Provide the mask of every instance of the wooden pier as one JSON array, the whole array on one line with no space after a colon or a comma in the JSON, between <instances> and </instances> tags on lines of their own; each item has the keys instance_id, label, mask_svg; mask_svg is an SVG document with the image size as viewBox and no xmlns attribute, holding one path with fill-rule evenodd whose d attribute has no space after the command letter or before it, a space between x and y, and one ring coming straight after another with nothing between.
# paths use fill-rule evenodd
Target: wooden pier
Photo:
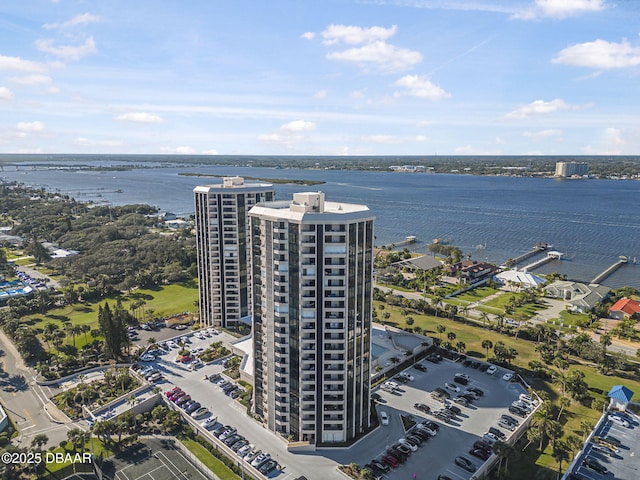
<instances>
[{"instance_id":1,"label":"wooden pier","mask_svg":"<svg viewBox=\"0 0 640 480\"><path fill-rule=\"evenodd\" d=\"M391 249L407 245L412 244L416 242L416 236L407 236L404 240L385 245L384 245L380 248L384 249L391 250Z\"/></svg>"},{"instance_id":2,"label":"wooden pier","mask_svg":"<svg viewBox=\"0 0 640 480\"><path fill-rule=\"evenodd\" d=\"M552 246L545 243L540 242L535 244L531 250L512 259L512 264L514 265L519 263L541 252L546 250Z\"/></svg>"},{"instance_id":3,"label":"wooden pier","mask_svg":"<svg viewBox=\"0 0 640 480\"><path fill-rule=\"evenodd\" d=\"M598 284L600 283L614 272L623 265L629 262L629 259L625 256L620 256L618 261L609 267L604 271L595 277L590 283Z\"/></svg>"},{"instance_id":4,"label":"wooden pier","mask_svg":"<svg viewBox=\"0 0 640 480\"><path fill-rule=\"evenodd\" d=\"M523 271L529 271L537 268L542 265L557 259L559 260L563 257L563 253L556 251L549 251L545 257L534 262L522 268Z\"/></svg>"}]
</instances>

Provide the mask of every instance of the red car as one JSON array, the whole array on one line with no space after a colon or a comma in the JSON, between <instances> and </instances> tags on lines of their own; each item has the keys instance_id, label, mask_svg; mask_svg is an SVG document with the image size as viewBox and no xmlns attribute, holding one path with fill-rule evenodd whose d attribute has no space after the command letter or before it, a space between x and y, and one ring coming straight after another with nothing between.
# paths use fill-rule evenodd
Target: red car
<instances>
[{"instance_id":1,"label":"red car","mask_svg":"<svg viewBox=\"0 0 640 480\"><path fill-rule=\"evenodd\" d=\"M176 393L183 390L179 387L175 387L170 390L166 392L165 393L166 397L170 397Z\"/></svg>"},{"instance_id":2,"label":"red car","mask_svg":"<svg viewBox=\"0 0 640 480\"><path fill-rule=\"evenodd\" d=\"M469 454L481 459L482 460L486 460L489 458L490 454L485 450L481 448L472 448L469 452Z\"/></svg>"},{"instance_id":3,"label":"red car","mask_svg":"<svg viewBox=\"0 0 640 480\"><path fill-rule=\"evenodd\" d=\"M394 468L398 467L399 463L397 459L395 457L386 455L381 457L381 461Z\"/></svg>"}]
</instances>

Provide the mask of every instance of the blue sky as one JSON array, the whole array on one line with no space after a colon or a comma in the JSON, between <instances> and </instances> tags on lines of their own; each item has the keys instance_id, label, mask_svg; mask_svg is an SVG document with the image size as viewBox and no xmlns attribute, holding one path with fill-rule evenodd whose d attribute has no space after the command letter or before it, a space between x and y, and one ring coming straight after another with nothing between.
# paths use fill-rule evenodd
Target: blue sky
<instances>
[{"instance_id":1,"label":"blue sky","mask_svg":"<svg viewBox=\"0 0 640 480\"><path fill-rule=\"evenodd\" d=\"M0 3L0 152L74 153L327 155L640 154L640 0L179 0L26 0Z\"/></svg>"}]
</instances>

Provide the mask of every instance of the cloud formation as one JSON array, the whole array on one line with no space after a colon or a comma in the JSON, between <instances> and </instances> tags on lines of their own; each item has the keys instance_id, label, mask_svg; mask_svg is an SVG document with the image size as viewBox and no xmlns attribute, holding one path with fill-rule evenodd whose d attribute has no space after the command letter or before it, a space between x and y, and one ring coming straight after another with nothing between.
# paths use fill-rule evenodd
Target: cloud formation
<instances>
[{"instance_id":1,"label":"cloud formation","mask_svg":"<svg viewBox=\"0 0 640 480\"><path fill-rule=\"evenodd\" d=\"M542 18L563 19L578 15L600 11L606 8L605 0L535 0L534 5L513 15L513 18L527 20Z\"/></svg>"},{"instance_id":2,"label":"cloud formation","mask_svg":"<svg viewBox=\"0 0 640 480\"><path fill-rule=\"evenodd\" d=\"M434 84L424 75L408 75L401 78L394 83L395 86L402 87L404 88L406 94L422 99L436 101L451 97L452 96L440 87Z\"/></svg>"},{"instance_id":3,"label":"cloud formation","mask_svg":"<svg viewBox=\"0 0 640 480\"><path fill-rule=\"evenodd\" d=\"M47 70L45 66L40 63L27 60L17 57L0 55L0 70L9 70L27 72L44 72Z\"/></svg>"},{"instance_id":4,"label":"cloud formation","mask_svg":"<svg viewBox=\"0 0 640 480\"><path fill-rule=\"evenodd\" d=\"M5 87L0 87L0 100L5 100L3 101L12 100L14 96L12 91L9 88Z\"/></svg>"},{"instance_id":5,"label":"cloud formation","mask_svg":"<svg viewBox=\"0 0 640 480\"><path fill-rule=\"evenodd\" d=\"M372 71L376 71L384 73L393 73L407 70L422 62L423 58L421 53L392 45L382 41L376 41L372 43L338 52L331 52L327 54L326 58L330 60L335 60L355 63L367 72Z\"/></svg>"},{"instance_id":6,"label":"cloud formation","mask_svg":"<svg viewBox=\"0 0 640 480\"><path fill-rule=\"evenodd\" d=\"M20 77L13 77L9 79L12 83L22 85L42 85L51 84L52 80L50 76L38 74L34 74Z\"/></svg>"},{"instance_id":7,"label":"cloud formation","mask_svg":"<svg viewBox=\"0 0 640 480\"><path fill-rule=\"evenodd\" d=\"M129 112L115 117L116 120L120 121L124 121L136 123L141 123L156 124L164 122L163 118L157 115L144 112Z\"/></svg>"},{"instance_id":8,"label":"cloud formation","mask_svg":"<svg viewBox=\"0 0 640 480\"><path fill-rule=\"evenodd\" d=\"M17 130L21 132L28 133L42 132L45 128L45 123L38 121L34 121L32 122L19 122L16 126Z\"/></svg>"},{"instance_id":9,"label":"cloud formation","mask_svg":"<svg viewBox=\"0 0 640 480\"><path fill-rule=\"evenodd\" d=\"M529 131L524 131L523 136L530 138L537 139L541 139L551 137L555 137L560 136L564 133L559 129L547 129L533 132Z\"/></svg>"},{"instance_id":10,"label":"cloud formation","mask_svg":"<svg viewBox=\"0 0 640 480\"><path fill-rule=\"evenodd\" d=\"M71 45L66 45L54 46L54 40L50 39L42 39L36 41L36 46L41 52L50 53L62 59L76 61L85 56L97 52L96 46L93 37L88 37L83 44L75 46Z\"/></svg>"},{"instance_id":11,"label":"cloud formation","mask_svg":"<svg viewBox=\"0 0 640 480\"><path fill-rule=\"evenodd\" d=\"M299 132L310 131L315 130L316 126L315 122L311 122L303 120L297 120L284 124L279 129L284 132Z\"/></svg>"},{"instance_id":12,"label":"cloud formation","mask_svg":"<svg viewBox=\"0 0 640 480\"><path fill-rule=\"evenodd\" d=\"M578 108L577 106L573 106L560 99L555 99L551 101L538 100L534 101L529 104L520 106L506 115L506 118L513 119L523 119L553 113L557 111L564 111Z\"/></svg>"},{"instance_id":13,"label":"cloud formation","mask_svg":"<svg viewBox=\"0 0 640 480\"><path fill-rule=\"evenodd\" d=\"M342 43L353 45L371 43L378 41L385 41L397 32L397 25L387 28L376 26L365 28L349 25L337 25L331 24L321 34L324 45L332 45Z\"/></svg>"},{"instance_id":14,"label":"cloud formation","mask_svg":"<svg viewBox=\"0 0 640 480\"><path fill-rule=\"evenodd\" d=\"M282 125L276 130L267 134L263 134L256 137L262 142L280 145L290 148L306 139L303 133L314 131L316 128L316 123L304 120L295 120Z\"/></svg>"},{"instance_id":15,"label":"cloud formation","mask_svg":"<svg viewBox=\"0 0 640 480\"><path fill-rule=\"evenodd\" d=\"M552 62L558 64L566 64L576 66L603 69L610 69L634 67L640 65L640 47L633 47L627 40L617 43L599 39L591 42L576 44L561 50Z\"/></svg>"},{"instance_id":16,"label":"cloud formation","mask_svg":"<svg viewBox=\"0 0 640 480\"><path fill-rule=\"evenodd\" d=\"M103 21L102 17L88 13L84 13L76 16L65 22L59 23L52 23L43 25L43 29L64 29L80 25L99 22Z\"/></svg>"},{"instance_id":17,"label":"cloud formation","mask_svg":"<svg viewBox=\"0 0 640 480\"><path fill-rule=\"evenodd\" d=\"M118 147L123 145L123 143L119 141L113 140L93 140L86 138L82 137L78 137L73 141L74 145L86 147Z\"/></svg>"}]
</instances>

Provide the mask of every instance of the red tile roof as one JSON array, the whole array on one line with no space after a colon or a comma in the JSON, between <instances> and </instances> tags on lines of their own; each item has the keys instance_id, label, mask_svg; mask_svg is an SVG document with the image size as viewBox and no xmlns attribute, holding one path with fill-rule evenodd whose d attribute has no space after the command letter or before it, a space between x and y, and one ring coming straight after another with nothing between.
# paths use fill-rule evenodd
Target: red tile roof
<instances>
[{"instance_id":1,"label":"red tile roof","mask_svg":"<svg viewBox=\"0 0 640 480\"><path fill-rule=\"evenodd\" d=\"M615 303L609 310L611 312L616 311L620 311L627 315L631 316L635 315L640 314L640 302L627 298L622 298Z\"/></svg>"}]
</instances>

